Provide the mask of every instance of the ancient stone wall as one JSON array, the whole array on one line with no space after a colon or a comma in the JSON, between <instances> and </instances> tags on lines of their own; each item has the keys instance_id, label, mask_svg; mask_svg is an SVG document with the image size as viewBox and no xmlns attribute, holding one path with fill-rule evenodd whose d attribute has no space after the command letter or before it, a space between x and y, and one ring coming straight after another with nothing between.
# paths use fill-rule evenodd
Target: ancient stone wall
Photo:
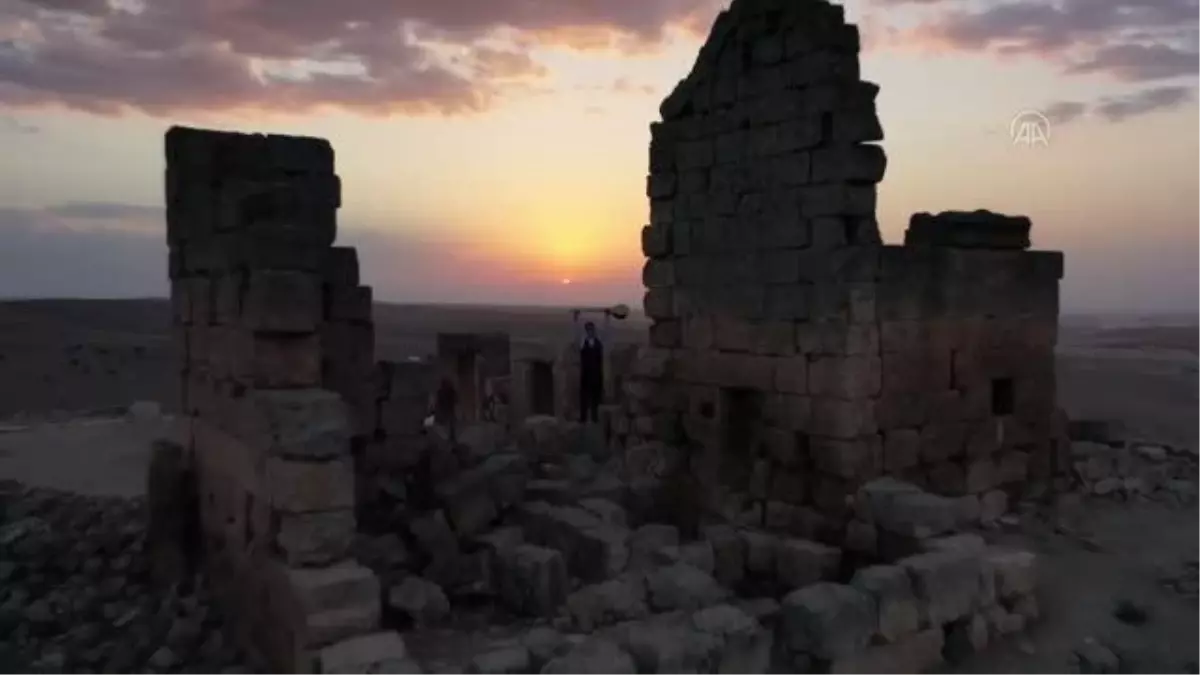
<instances>
[{"instance_id":1,"label":"ancient stone wall","mask_svg":"<svg viewBox=\"0 0 1200 675\"><path fill-rule=\"evenodd\" d=\"M641 379L627 383L630 445L659 440L684 451L677 471L688 478L704 504L729 518L839 537L856 486L883 473L898 475L946 495L975 495L1027 480L1030 468L1047 462L1049 426L1054 414L1053 359L1061 253L1028 253L1028 220L957 214L915 217L906 246L882 246L875 216L876 187L887 165L874 101L879 87L859 78L857 28L845 24L842 9L822 1L738 0L718 17L692 71L661 105L662 121L652 124L648 184L651 223L643 229L645 311L653 321L649 345L636 368Z\"/></svg>"},{"instance_id":2,"label":"ancient stone wall","mask_svg":"<svg viewBox=\"0 0 1200 675\"><path fill-rule=\"evenodd\" d=\"M485 419L491 381L509 376L511 360L509 335L504 333L442 333L437 336L437 350L441 375L450 379L459 394L459 417L465 424Z\"/></svg>"},{"instance_id":3,"label":"ancient stone wall","mask_svg":"<svg viewBox=\"0 0 1200 675\"><path fill-rule=\"evenodd\" d=\"M311 670L319 648L376 628L379 619L378 582L370 571L350 561L348 552L356 530L351 439L362 416L335 389L357 403L356 377L371 362L370 291L358 286L352 250L332 249L341 191L329 143L317 139L223 133L176 127L166 133L166 199L172 297L189 455L196 475L205 562L229 615L235 618L239 639L263 667L290 672Z\"/></svg>"}]
</instances>

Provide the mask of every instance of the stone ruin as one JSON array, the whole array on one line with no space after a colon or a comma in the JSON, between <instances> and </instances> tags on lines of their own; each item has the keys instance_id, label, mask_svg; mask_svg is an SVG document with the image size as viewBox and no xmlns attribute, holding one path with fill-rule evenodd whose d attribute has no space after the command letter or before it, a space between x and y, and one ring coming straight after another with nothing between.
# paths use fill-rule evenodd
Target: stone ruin
<instances>
[{"instance_id":1,"label":"stone ruin","mask_svg":"<svg viewBox=\"0 0 1200 675\"><path fill-rule=\"evenodd\" d=\"M153 551L164 561L197 547L240 640L260 667L291 672L419 672L420 667L481 672L920 672L964 655L1038 618L1033 554L990 546L975 530L1002 517L1012 497L1053 487L1065 445L1053 387L1060 253L1029 251L1029 219L979 212L914 215L902 246L882 245L875 216L876 187L886 166L873 84L860 80L858 30L825 1L737 0L718 17L691 73L664 102L651 134L649 188L651 223L642 230L649 344L610 352L608 401L599 427L573 424L572 349L510 350L506 335L442 335L437 359L375 362L370 287L361 286L354 249L334 246L340 189L330 145L323 140L172 128L166 135L170 274L183 403L176 472L159 460L151 485ZM458 443L424 427L432 394L444 376L468 391ZM457 617L482 613L493 628L437 656L430 635L406 643L397 630L458 626ZM199 542L182 526L188 511L198 514Z\"/></svg>"}]
</instances>

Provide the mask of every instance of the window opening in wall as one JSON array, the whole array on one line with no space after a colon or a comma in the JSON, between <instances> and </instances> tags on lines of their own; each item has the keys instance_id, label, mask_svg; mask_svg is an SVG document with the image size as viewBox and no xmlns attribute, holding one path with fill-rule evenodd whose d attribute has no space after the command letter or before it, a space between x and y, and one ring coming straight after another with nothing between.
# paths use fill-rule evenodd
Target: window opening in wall
<instances>
[{"instance_id":1,"label":"window opening in wall","mask_svg":"<svg viewBox=\"0 0 1200 675\"><path fill-rule=\"evenodd\" d=\"M1012 414L1014 406L1014 397L1013 380L1010 378L998 378L992 380L991 394L992 408L993 415L999 416Z\"/></svg>"}]
</instances>

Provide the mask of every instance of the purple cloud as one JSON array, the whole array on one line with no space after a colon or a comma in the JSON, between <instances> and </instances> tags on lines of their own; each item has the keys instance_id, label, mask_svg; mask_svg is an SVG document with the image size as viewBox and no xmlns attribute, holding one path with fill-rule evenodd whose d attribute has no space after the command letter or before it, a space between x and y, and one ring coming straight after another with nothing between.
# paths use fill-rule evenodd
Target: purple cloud
<instances>
[{"instance_id":1,"label":"purple cloud","mask_svg":"<svg viewBox=\"0 0 1200 675\"><path fill-rule=\"evenodd\" d=\"M942 10L913 29L902 31L892 43L962 51L980 51L1009 56L1030 56L1052 60L1068 74L1106 74L1124 82L1147 82L1194 75L1200 70L1200 55L1197 50L1200 6L1197 0L1017 0L987 5L985 9L975 11L953 7Z\"/></svg>"},{"instance_id":2,"label":"purple cloud","mask_svg":"<svg viewBox=\"0 0 1200 675\"><path fill-rule=\"evenodd\" d=\"M1110 96L1091 103L1075 101L1059 101L1048 106L1042 111L1055 125L1064 125L1087 116L1096 116L1110 122L1119 122L1129 118L1179 107L1195 99L1195 88L1180 86L1162 86L1117 96Z\"/></svg>"},{"instance_id":3,"label":"purple cloud","mask_svg":"<svg viewBox=\"0 0 1200 675\"><path fill-rule=\"evenodd\" d=\"M117 114L130 108L153 114L246 107L295 111L330 105L367 113L456 113L480 110L546 72L529 54L530 47L548 45L584 49L603 47L660 44L672 26L699 33L716 13L716 0L610 0L606 2L530 2L526 0L402 0L394 3L375 0L247 0L232 3L215 0L150 0L135 11L107 0L11 0L0 9L0 100L13 107L58 104L94 113Z\"/></svg>"}]
</instances>

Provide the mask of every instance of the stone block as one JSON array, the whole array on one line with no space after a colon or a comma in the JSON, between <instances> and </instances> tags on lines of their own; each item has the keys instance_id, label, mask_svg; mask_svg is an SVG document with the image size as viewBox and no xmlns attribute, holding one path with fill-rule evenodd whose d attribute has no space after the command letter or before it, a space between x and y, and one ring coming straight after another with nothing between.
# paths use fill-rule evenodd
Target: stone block
<instances>
[{"instance_id":1,"label":"stone block","mask_svg":"<svg viewBox=\"0 0 1200 675\"><path fill-rule=\"evenodd\" d=\"M440 510L424 514L412 516L409 521L408 526L409 533L419 549L430 560L436 562L445 562L457 557L459 553L459 543L444 513Z\"/></svg>"},{"instance_id":2,"label":"stone block","mask_svg":"<svg viewBox=\"0 0 1200 675\"><path fill-rule=\"evenodd\" d=\"M953 530L957 522L958 509L954 500L927 493L912 485L886 476L867 483L859 489L855 502L860 517L875 524L882 529L895 534L919 539L931 537Z\"/></svg>"},{"instance_id":3,"label":"stone block","mask_svg":"<svg viewBox=\"0 0 1200 675\"><path fill-rule=\"evenodd\" d=\"M360 282L359 264L356 249L352 247L338 246L327 250L321 274L323 283L330 286L352 287L357 286Z\"/></svg>"},{"instance_id":4,"label":"stone block","mask_svg":"<svg viewBox=\"0 0 1200 675\"><path fill-rule=\"evenodd\" d=\"M329 286L325 294L325 317L331 321L357 323L370 323L372 318L373 296L371 286Z\"/></svg>"},{"instance_id":5,"label":"stone block","mask_svg":"<svg viewBox=\"0 0 1200 675\"><path fill-rule=\"evenodd\" d=\"M284 513L302 513L353 508L354 500L355 476L352 464L348 456L343 459L312 461L282 457L269 457L266 462L265 486L272 508Z\"/></svg>"},{"instance_id":6,"label":"stone block","mask_svg":"<svg viewBox=\"0 0 1200 675\"><path fill-rule=\"evenodd\" d=\"M525 530L526 536L537 543L554 548L562 553L572 574L586 581L600 581L611 578L621 573L629 563L629 530L605 524L585 510L574 507L551 507L542 517L526 523Z\"/></svg>"},{"instance_id":7,"label":"stone block","mask_svg":"<svg viewBox=\"0 0 1200 675\"><path fill-rule=\"evenodd\" d=\"M923 621L929 625L940 626L968 615L979 605L982 572L981 561L978 553L963 549L921 554L904 559L897 563L907 571L912 581L914 590L921 604Z\"/></svg>"},{"instance_id":8,"label":"stone block","mask_svg":"<svg viewBox=\"0 0 1200 675\"><path fill-rule=\"evenodd\" d=\"M589 631L614 623L639 619L650 613L647 603L645 582L639 577L628 575L597 584L586 586L570 594L566 600L566 609L574 624L582 630Z\"/></svg>"},{"instance_id":9,"label":"stone block","mask_svg":"<svg viewBox=\"0 0 1200 675\"><path fill-rule=\"evenodd\" d=\"M875 401L876 415L879 428L885 430L922 427L927 421L929 416L929 403L926 397L918 394L885 393Z\"/></svg>"},{"instance_id":10,"label":"stone block","mask_svg":"<svg viewBox=\"0 0 1200 675\"><path fill-rule=\"evenodd\" d=\"M643 226L641 234L642 250L644 255L649 258L662 258L672 253L671 229L668 225L660 224Z\"/></svg>"},{"instance_id":11,"label":"stone block","mask_svg":"<svg viewBox=\"0 0 1200 675\"><path fill-rule=\"evenodd\" d=\"M409 655L401 635L394 631L384 631L349 638L321 649L317 657L316 672L344 674L365 673L421 673L420 667Z\"/></svg>"},{"instance_id":12,"label":"stone block","mask_svg":"<svg viewBox=\"0 0 1200 675\"><path fill-rule=\"evenodd\" d=\"M802 460L802 454L808 449L802 446L802 439L795 431L764 426L759 430L758 437L760 446L764 448L767 454L779 467L786 468L796 467Z\"/></svg>"},{"instance_id":13,"label":"stone block","mask_svg":"<svg viewBox=\"0 0 1200 675\"><path fill-rule=\"evenodd\" d=\"M877 622L871 598L855 588L823 581L792 592L785 597L781 604L779 633L785 646L791 651L805 653L822 660L835 660L853 655L868 646Z\"/></svg>"},{"instance_id":14,"label":"stone block","mask_svg":"<svg viewBox=\"0 0 1200 675\"><path fill-rule=\"evenodd\" d=\"M643 268L642 278L644 286L648 288L668 288L674 285L676 280L675 275L674 262L670 260L656 259L651 258L647 260Z\"/></svg>"},{"instance_id":15,"label":"stone block","mask_svg":"<svg viewBox=\"0 0 1200 675\"><path fill-rule=\"evenodd\" d=\"M850 399L872 397L879 395L881 386L881 361L878 357L862 356L819 356L812 359L808 367L809 383L809 392L816 396L828 396Z\"/></svg>"},{"instance_id":16,"label":"stone block","mask_svg":"<svg viewBox=\"0 0 1200 675\"><path fill-rule=\"evenodd\" d=\"M320 337L316 334L297 334L293 335L277 333L268 334L237 331L226 335L231 338L222 345L230 350L225 355L229 376L247 385L262 389L305 389L319 387L322 381Z\"/></svg>"},{"instance_id":17,"label":"stone block","mask_svg":"<svg viewBox=\"0 0 1200 675\"><path fill-rule=\"evenodd\" d=\"M874 601L878 617L878 634L888 642L895 642L917 631L920 621L919 605L907 572L903 567L892 565L881 565L860 569L850 581L850 585L870 596Z\"/></svg>"},{"instance_id":18,"label":"stone block","mask_svg":"<svg viewBox=\"0 0 1200 675\"><path fill-rule=\"evenodd\" d=\"M851 400L824 398L813 398L810 429L813 434L834 438L851 439L876 433L878 429L875 414L875 402L869 399Z\"/></svg>"},{"instance_id":19,"label":"stone block","mask_svg":"<svg viewBox=\"0 0 1200 675\"><path fill-rule=\"evenodd\" d=\"M767 320L788 321L802 321L809 319L811 303L809 286L799 284L770 284L765 287L762 314Z\"/></svg>"},{"instance_id":20,"label":"stone block","mask_svg":"<svg viewBox=\"0 0 1200 675\"><path fill-rule=\"evenodd\" d=\"M841 560L841 552L837 549L806 540L785 538L780 540L776 553L776 578L788 588L795 589L824 580L829 580L836 576Z\"/></svg>"},{"instance_id":21,"label":"stone block","mask_svg":"<svg viewBox=\"0 0 1200 675\"><path fill-rule=\"evenodd\" d=\"M713 336L713 343L716 348L723 351L738 352L749 352L753 341L753 328L749 321L729 316L717 315L712 317L714 331Z\"/></svg>"},{"instance_id":22,"label":"stone block","mask_svg":"<svg viewBox=\"0 0 1200 675\"><path fill-rule=\"evenodd\" d=\"M963 457L965 449L965 426L959 422L949 424L928 424L921 429L920 449L922 461L927 464L935 464Z\"/></svg>"},{"instance_id":23,"label":"stone block","mask_svg":"<svg viewBox=\"0 0 1200 675\"><path fill-rule=\"evenodd\" d=\"M646 578L647 594L650 606L660 612L679 610L693 610L721 603L729 597L730 593L709 575L685 563L679 563L666 567L662 567L648 574Z\"/></svg>"},{"instance_id":24,"label":"stone block","mask_svg":"<svg viewBox=\"0 0 1200 675\"><path fill-rule=\"evenodd\" d=\"M321 318L321 303L320 282L317 276L305 272L281 270L251 270L242 300L242 325L251 330L275 333L308 333L314 331Z\"/></svg>"},{"instance_id":25,"label":"stone block","mask_svg":"<svg viewBox=\"0 0 1200 675\"><path fill-rule=\"evenodd\" d=\"M810 322L796 325L797 347L801 353L808 354L839 356L858 356L877 357L879 350L879 332L877 327L871 324L860 324L820 322Z\"/></svg>"},{"instance_id":26,"label":"stone block","mask_svg":"<svg viewBox=\"0 0 1200 675\"><path fill-rule=\"evenodd\" d=\"M371 570L355 562L348 561L337 563L327 567L311 567L307 568L285 567L275 562L267 563L273 566L268 573L284 577L273 579L273 582L286 581L290 592L297 601L299 609L307 615L349 606L359 606L378 603L380 598L380 582Z\"/></svg>"},{"instance_id":27,"label":"stone block","mask_svg":"<svg viewBox=\"0 0 1200 675\"><path fill-rule=\"evenodd\" d=\"M790 394L807 394L809 385L808 363L804 357L791 357L793 358L780 359L775 363L774 374L774 391Z\"/></svg>"},{"instance_id":28,"label":"stone block","mask_svg":"<svg viewBox=\"0 0 1200 675\"><path fill-rule=\"evenodd\" d=\"M1023 216L1006 216L982 210L971 212L944 212L939 214L919 213L913 215L905 234L905 245L915 247L939 247L1003 249L1023 250L1029 247L1030 220Z\"/></svg>"},{"instance_id":29,"label":"stone block","mask_svg":"<svg viewBox=\"0 0 1200 675\"><path fill-rule=\"evenodd\" d=\"M901 471L915 466L919 463L920 435L916 429L895 429L884 432L883 437L883 469L889 473Z\"/></svg>"},{"instance_id":30,"label":"stone block","mask_svg":"<svg viewBox=\"0 0 1200 675\"><path fill-rule=\"evenodd\" d=\"M249 444L269 455L313 460L343 457L349 453L349 425L347 408L339 396L332 392L316 389L302 390L262 390L250 392L244 400L244 408L236 425L238 434Z\"/></svg>"},{"instance_id":31,"label":"stone block","mask_svg":"<svg viewBox=\"0 0 1200 675\"><path fill-rule=\"evenodd\" d=\"M882 443L878 433L851 439L824 438L815 436L810 439L810 455L814 466L821 471L844 479L859 480L878 476L882 468Z\"/></svg>"},{"instance_id":32,"label":"stone block","mask_svg":"<svg viewBox=\"0 0 1200 675\"><path fill-rule=\"evenodd\" d=\"M780 541L777 536L765 532L749 530L742 530L738 532L741 539L745 555L747 572L756 576L773 578L776 573L776 557Z\"/></svg>"},{"instance_id":33,"label":"stone block","mask_svg":"<svg viewBox=\"0 0 1200 675\"><path fill-rule=\"evenodd\" d=\"M875 110L865 108L842 111L833 116L833 124L831 132L831 138L834 143L841 144L864 143L874 143L884 140L884 134L881 123Z\"/></svg>"},{"instance_id":34,"label":"stone block","mask_svg":"<svg viewBox=\"0 0 1200 675\"><path fill-rule=\"evenodd\" d=\"M520 544L503 553L499 559L500 570L498 574L501 597L511 609L527 616L551 617L566 600L569 587L566 564L560 552L554 550L527 544Z\"/></svg>"},{"instance_id":35,"label":"stone block","mask_svg":"<svg viewBox=\"0 0 1200 675\"><path fill-rule=\"evenodd\" d=\"M477 534L490 526L499 515L496 501L490 488L488 474L478 468L462 472L454 477L435 486L434 491L438 498L452 527L460 537L469 537Z\"/></svg>"},{"instance_id":36,"label":"stone block","mask_svg":"<svg viewBox=\"0 0 1200 675\"><path fill-rule=\"evenodd\" d=\"M838 147L820 148L812 151L812 169L811 178L814 183L839 182L870 184L877 183L882 180L887 164L886 156L881 146L871 145L849 145Z\"/></svg>"},{"instance_id":37,"label":"stone block","mask_svg":"<svg viewBox=\"0 0 1200 675\"><path fill-rule=\"evenodd\" d=\"M523 673L532 672L533 663L530 650L521 645L500 645L485 652L475 655L471 660L467 672L474 673Z\"/></svg>"},{"instance_id":38,"label":"stone block","mask_svg":"<svg viewBox=\"0 0 1200 675\"><path fill-rule=\"evenodd\" d=\"M346 509L334 511L296 514L286 512L278 514L278 531L275 536L275 541L284 559L291 565L324 565L343 558L348 554L356 529L353 510Z\"/></svg>"},{"instance_id":39,"label":"stone block","mask_svg":"<svg viewBox=\"0 0 1200 675\"><path fill-rule=\"evenodd\" d=\"M703 532L704 539L712 545L714 557L714 576L721 584L732 585L741 581L746 571L746 544L735 529L729 526L720 525L707 527Z\"/></svg>"},{"instance_id":40,"label":"stone block","mask_svg":"<svg viewBox=\"0 0 1200 675\"><path fill-rule=\"evenodd\" d=\"M320 275L328 248L320 243L308 240L303 236L293 236L293 232L286 229L264 230L251 229L240 231L222 232L214 237L202 262L196 264L208 269L239 270L291 270ZM198 257L189 255L189 266Z\"/></svg>"},{"instance_id":41,"label":"stone block","mask_svg":"<svg viewBox=\"0 0 1200 675\"><path fill-rule=\"evenodd\" d=\"M1003 453L997 458L998 483L1004 485L1018 485L1023 484L1029 479L1029 453L1015 450Z\"/></svg>"},{"instance_id":42,"label":"stone block","mask_svg":"<svg viewBox=\"0 0 1200 675\"><path fill-rule=\"evenodd\" d=\"M890 644L871 646L860 654L840 659L831 664L830 673L923 673L932 671L943 663L944 632L940 627L934 627L906 637Z\"/></svg>"},{"instance_id":43,"label":"stone block","mask_svg":"<svg viewBox=\"0 0 1200 675\"><path fill-rule=\"evenodd\" d=\"M634 673L638 672L631 656L619 647L604 639L593 637L576 644L566 653L551 660L543 667L542 672L549 673Z\"/></svg>"},{"instance_id":44,"label":"stone block","mask_svg":"<svg viewBox=\"0 0 1200 675\"><path fill-rule=\"evenodd\" d=\"M643 308L647 317L651 319L670 319L675 318L675 311L673 297L671 290L664 288L651 288L645 294L643 304Z\"/></svg>"},{"instance_id":45,"label":"stone block","mask_svg":"<svg viewBox=\"0 0 1200 675\"><path fill-rule=\"evenodd\" d=\"M1037 559L1034 553L1026 551L1002 549L989 549L985 555L985 564L994 574L996 592L1001 599L1010 600L1020 596L1032 594L1036 590L1037 576Z\"/></svg>"},{"instance_id":46,"label":"stone block","mask_svg":"<svg viewBox=\"0 0 1200 675\"><path fill-rule=\"evenodd\" d=\"M926 485L934 493L945 496L960 497L968 493L967 477L962 465L956 462L946 461L934 464L928 467L926 474Z\"/></svg>"},{"instance_id":47,"label":"stone block","mask_svg":"<svg viewBox=\"0 0 1200 675\"><path fill-rule=\"evenodd\" d=\"M789 394L768 395L764 400L763 411L763 422L783 430L793 432L804 432L808 431L811 414L811 397ZM797 436L798 441L803 436Z\"/></svg>"},{"instance_id":48,"label":"stone block","mask_svg":"<svg viewBox=\"0 0 1200 675\"><path fill-rule=\"evenodd\" d=\"M968 461L965 467L965 490L972 494L983 494L1000 484L1000 477L998 467L991 457L984 457Z\"/></svg>"},{"instance_id":49,"label":"stone block","mask_svg":"<svg viewBox=\"0 0 1200 675\"><path fill-rule=\"evenodd\" d=\"M652 563L655 555L658 550L669 547L677 547L680 542L679 529L673 526L659 523L651 523L639 527L631 533L629 539L630 561L631 566L638 567Z\"/></svg>"},{"instance_id":50,"label":"stone block","mask_svg":"<svg viewBox=\"0 0 1200 675\"><path fill-rule=\"evenodd\" d=\"M390 609L402 615L419 628L435 624L447 616L450 610L450 604L442 589L438 584L417 576L408 576L388 591L387 604Z\"/></svg>"}]
</instances>

